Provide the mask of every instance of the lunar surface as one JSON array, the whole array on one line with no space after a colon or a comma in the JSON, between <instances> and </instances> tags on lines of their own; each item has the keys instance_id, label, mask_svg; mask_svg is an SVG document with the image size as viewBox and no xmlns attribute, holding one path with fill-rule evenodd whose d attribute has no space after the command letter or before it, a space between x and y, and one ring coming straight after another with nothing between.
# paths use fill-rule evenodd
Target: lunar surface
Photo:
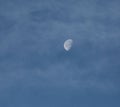
<instances>
[{"instance_id":1,"label":"lunar surface","mask_svg":"<svg viewBox=\"0 0 120 107\"><path fill-rule=\"evenodd\" d=\"M65 41L64 44L64 49L67 51L69 51L71 48L73 44L73 40L71 39L69 39Z\"/></svg>"}]
</instances>

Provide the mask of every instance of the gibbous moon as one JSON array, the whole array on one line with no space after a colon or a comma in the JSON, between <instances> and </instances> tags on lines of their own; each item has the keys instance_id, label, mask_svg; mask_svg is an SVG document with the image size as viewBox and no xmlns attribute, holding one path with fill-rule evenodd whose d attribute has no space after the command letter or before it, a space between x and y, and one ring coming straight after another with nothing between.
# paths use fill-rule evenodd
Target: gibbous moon
<instances>
[{"instance_id":1,"label":"gibbous moon","mask_svg":"<svg viewBox=\"0 0 120 107\"><path fill-rule=\"evenodd\" d=\"M73 40L71 39L69 39L65 41L64 44L64 49L67 51L69 51L71 48L73 44Z\"/></svg>"}]
</instances>

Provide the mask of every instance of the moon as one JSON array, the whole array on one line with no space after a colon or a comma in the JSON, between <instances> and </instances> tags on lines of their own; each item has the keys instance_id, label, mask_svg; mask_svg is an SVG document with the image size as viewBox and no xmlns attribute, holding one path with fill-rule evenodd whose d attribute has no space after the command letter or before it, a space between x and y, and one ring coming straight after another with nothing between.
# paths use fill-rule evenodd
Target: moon
<instances>
[{"instance_id":1,"label":"moon","mask_svg":"<svg viewBox=\"0 0 120 107\"><path fill-rule=\"evenodd\" d=\"M64 49L67 51L69 51L71 48L73 44L73 40L71 39L67 39L64 43Z\"/></svg>"}]
</instances>

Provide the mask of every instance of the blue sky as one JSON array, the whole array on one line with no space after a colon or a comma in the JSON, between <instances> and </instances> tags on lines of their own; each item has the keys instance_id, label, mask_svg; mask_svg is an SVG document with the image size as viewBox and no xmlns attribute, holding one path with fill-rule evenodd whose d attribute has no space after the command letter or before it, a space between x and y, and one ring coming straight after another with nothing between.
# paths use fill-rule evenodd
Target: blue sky
<instances>
[{"instance_id":1,"label":"blue sky","mask_svg":"<svg viewBox=\"0 0 120 107\"><path fill-rule=\"evenodd\" d=\"M0 0L0 107L120 107L120 39L120 0ZM64 41L69 38L73 39L74 43L72 49L68 52L64 51L63 45Z\"/></svg>"}]
</instances>

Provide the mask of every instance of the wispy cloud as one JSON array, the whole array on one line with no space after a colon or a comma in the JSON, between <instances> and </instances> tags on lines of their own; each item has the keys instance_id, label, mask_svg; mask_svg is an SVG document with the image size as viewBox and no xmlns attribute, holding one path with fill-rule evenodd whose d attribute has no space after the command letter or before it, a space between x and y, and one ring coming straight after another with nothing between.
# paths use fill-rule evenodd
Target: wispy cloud
<instances>
[{"instance_id":1,"label":"wispy cloud","mask_svg":"<svg viewBox=\"0 0 120 107\"><path fill-rule=\"evenodd\" d=\"M6 6L6 10L0 14L0 25L1 31L0 35L4 35L0 39L0 77L1 89L5 87L9 87L18 83L20 83L24 86L39 86L37 87L43 86L67 88L67 87L77 89L88 89L86 88L101 90L111 90L115 91L120 89L119 82L119 77L116 75L119 75L120 63L119 59L120 57L120 51L119 49L120 45L119 40L120 42L119 19L120 16L119 11L119 2L114 2L105 3L103 8L98 1L81 1L75 2L71 1L68 3L65 1L49 2L51 3L39 1L32 3L31 2L25 6L14 2L6 5L0 6L0 10ZM70 52L66 53L63 48L63 43L65 39L70 37L73 38L75 44ZM18 4L19 8L16 8Z\"/></svg>"}]
</instances>

